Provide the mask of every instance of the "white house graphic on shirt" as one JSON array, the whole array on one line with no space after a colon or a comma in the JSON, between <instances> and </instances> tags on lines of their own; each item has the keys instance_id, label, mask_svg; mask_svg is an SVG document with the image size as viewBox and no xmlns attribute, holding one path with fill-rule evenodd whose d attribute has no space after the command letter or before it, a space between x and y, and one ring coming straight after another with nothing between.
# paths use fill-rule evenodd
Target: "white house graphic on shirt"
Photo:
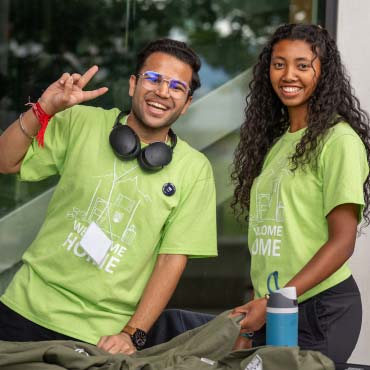
<instances>
[{"instance_id":1,"label":"white house graphic on shirt","mask_svg":"<svg viewBox=\"0 0 370 370\"><path fill-rule=\"evenodd\" d=\"M250 219L252 222L259 223L268 221L272 221L281 223L284 222L284 205L280 197L280 189L282 178L287 175L291 176L291 171L286 167L288 160L285 158L280 161L276 167L265 172L256 179L256 189L255 194L256 210L254 215L251 215ZM264 187L262 191L260 188L262 181ZM266 186L267 178L269 181L269 187Z\"/></svg>"},{"instance_id":2,"label":"white house graphic on shirt","mask_svg":"<svg viewBox=\"0 0 370 370\"><path fill-rule=\"evenodd\" d=\"M124 166L125 170L120 175L118 168L121 163L117 164L117 159L115 159L113 167L113 172L98 176L92 178L99 179L87 209L82 211L76 207L73 208L72 212L68 213L67 217L77 219L80 221L88 223L95 222L107 235L112 240L118 240L128 246L132 245L136 236L136 227L133 222L135 214L139 206L143 202L150 202L152 201L149 195L142 192L138 186L138 175L130 176L133 170L137 168L137 163L128 169ZM133 199L122 193L119 184L128 183L131 189L136 189L137 198ZM104 196L102 196L102 191L100 191L102 186L106 187L109 180L109 192L104 191Z\"/></svg>"}]
</instances>

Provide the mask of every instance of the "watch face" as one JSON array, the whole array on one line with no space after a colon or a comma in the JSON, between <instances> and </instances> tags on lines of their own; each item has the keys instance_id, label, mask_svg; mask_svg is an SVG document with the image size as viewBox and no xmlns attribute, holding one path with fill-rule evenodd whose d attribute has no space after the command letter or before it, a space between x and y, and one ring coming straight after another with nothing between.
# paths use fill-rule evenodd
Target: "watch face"
<instances>
[{"instance_id":1,"label":"watch face","mask_svg":"<svg viewBox=\"0 0 370 370\"><path fill-rule=\"evenodd\" d=\"M145 332L143 330L139 329L138 328L132 336L132 339L134 344L137 349L140 349L145 345L147 337Z\"/></svg>"}]
</instances>

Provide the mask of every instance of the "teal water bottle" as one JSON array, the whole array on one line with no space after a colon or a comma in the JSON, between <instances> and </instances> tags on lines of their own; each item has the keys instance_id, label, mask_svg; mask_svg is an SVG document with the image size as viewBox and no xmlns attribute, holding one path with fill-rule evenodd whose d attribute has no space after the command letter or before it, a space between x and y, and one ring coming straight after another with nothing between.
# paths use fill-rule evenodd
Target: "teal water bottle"
<instances>
[{"instance_id":1,"label":"teal water bottle","mask_svg":"<svg viewBox=\"0 0 370 370\"><path fill-rule=\"evenodd\" d=\"M296 288L292 287L279 288L278 283L278 272L276 271L268 275L267 285L270 296L267 303L266 326L266 344L276 346L298 346L298 306ZM273 291L270 287L270 283L272 276L274 279L276 289Z\"/></svg>"}]
</instances>

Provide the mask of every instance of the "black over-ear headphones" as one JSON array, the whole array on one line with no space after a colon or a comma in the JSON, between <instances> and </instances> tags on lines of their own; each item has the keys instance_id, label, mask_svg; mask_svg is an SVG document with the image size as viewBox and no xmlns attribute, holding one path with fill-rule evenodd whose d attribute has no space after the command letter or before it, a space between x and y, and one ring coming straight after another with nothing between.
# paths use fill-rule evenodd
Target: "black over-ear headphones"
<instances>
[{"instance_id":1,"label":"black over-ear headphones","mask_svg":"<svg viewBox=\"0 0 370 370\"><path fill-rule=\"evenodd\" d=\"M110 144L115 154L122 160L129 160L137 158L139 164L142 169L150 171L158 171L171 162L173 151L177 143L177 135L170 129L168 134L171 140L171 146L169 146L163 142L154 142L150 144L142 149L140 139L133 129L127 125L120 124L120 119L127 113L120 112L116 119L115 123L110 134L109 139Z\"/></svg>"}]
</instances>

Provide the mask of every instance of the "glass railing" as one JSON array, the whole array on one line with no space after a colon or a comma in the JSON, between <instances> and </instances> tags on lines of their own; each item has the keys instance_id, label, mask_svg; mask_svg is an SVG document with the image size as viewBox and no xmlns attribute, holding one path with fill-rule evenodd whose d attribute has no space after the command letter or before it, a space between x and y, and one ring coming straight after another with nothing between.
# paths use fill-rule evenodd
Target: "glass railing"
<instances>
[{"instance_id":1,"label":"glass railing","mask_svg":"<svg viewBox=\"0 0 370 370\"><path fill-rule=\"evenodd\" d=\"M109 93L89 103L107 108L115 106L125 110L130 106L130 100L127 93L129 76L133 72L136 52L150 40L162 37L170 37L185 41L198 52L202 60L201 78L203 87L195 93L195 100L212 93L216 89L242 73L253 64L261 46L277 25L288 21L291 1L285 0L233 0L212 2L207 0L145 0L110 1L102 0L66 0L62 2L55 0L42 0L35 2L24 0L2 0L0 5L0 79L2 90L0 97L0 133L25 109L24 104L30 99L34 102L46 87L65 71L81 73L94 64L98 64L101 70L89 85L90 89L102 85L109 86ZM15 176L0 176L0 218L54 185L57 179L49 179L37 184L19 182ZM217 106L206 106L215 113L209 122L201 122L196 107L192 113L201 124L192 126L192 132L198 132L189 141L199 148L198 141L207 140L215 141L224 132L211 122L219 113L227 118L226 112L228 107L226 94L224 99L220 99ZM78 14L85 14L82 23Z\"/></svg>"}]
</instances>

